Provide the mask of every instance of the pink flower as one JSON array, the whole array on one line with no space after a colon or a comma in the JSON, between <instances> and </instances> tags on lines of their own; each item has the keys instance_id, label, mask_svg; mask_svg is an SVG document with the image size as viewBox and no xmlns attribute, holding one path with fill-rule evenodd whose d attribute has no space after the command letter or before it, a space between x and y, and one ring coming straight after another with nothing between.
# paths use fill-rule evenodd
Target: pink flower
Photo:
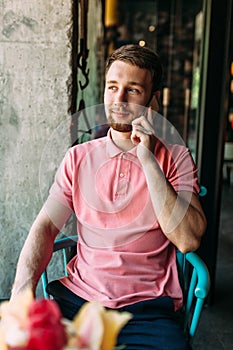
<instances>
[{"instance_id":1,"label":"pink flower","mask_svg":"<svg viewBox=\"0 0 233 350\"><path fill-rule=\"evenodd\" d=\"M31 290L26 290L9 302L5 302L0 305L0 350L70 350L72 349L79 350L83 349L88 350L113 350L116 343L118 334L121 328L131 319L132 315L127 312L120 312L112 310L106 310L99 302L86 302L75 317L73 321L63 319L59 307L53 300L45 299L34 299Z\"/></svg>"},{"instance_id":2,"label":"pink flower","mask_svg":"<svg viewBox=\"0 0 233 350\"><path fill-rule=\"evenodd\" d=\"M57 305L54 301L46 299L39 300L34 300L29 308L28 322L29 338L27 345L27 350L43 350L47 349L52 350L62 350L65 345L67 340L66 335L65 328L61 321L62 320L62 316L59 309Z\"/></svg>"}]
</instances>

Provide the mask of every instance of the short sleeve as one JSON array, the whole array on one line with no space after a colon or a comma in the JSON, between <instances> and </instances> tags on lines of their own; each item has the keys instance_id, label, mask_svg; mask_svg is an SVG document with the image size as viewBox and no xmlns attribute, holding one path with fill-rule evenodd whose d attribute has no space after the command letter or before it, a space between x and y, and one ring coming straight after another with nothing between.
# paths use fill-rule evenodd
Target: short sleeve
<instances>
[{"instance_id":1,"label":"short sleeve","mask_svg":"<svg viewBox=\"0 0 233 350\"><path fill-rule=\"evenodd\" d=\"M190 152L188 148L184 146L178 145L162 145L157 152L157 157L165 175L167 179L172 185L176 192L183 191L189 191L198 194L200 190L200 187L198 181L198 170L194 162Z\"/></svg>"},{"instance_id":2,"label":"short sleeve","mask_svg":"<svg viewBox=\"0 0 233 350\"><path fill-rule=\"evenodd\" d=\"M73 184L73 168L72 151L68 150L56 173L53 185L51 187L49 193L49 198L55 201L57 201L69 208L73 211L73 190L72 192Z\"/></svg>"}]
</instances>

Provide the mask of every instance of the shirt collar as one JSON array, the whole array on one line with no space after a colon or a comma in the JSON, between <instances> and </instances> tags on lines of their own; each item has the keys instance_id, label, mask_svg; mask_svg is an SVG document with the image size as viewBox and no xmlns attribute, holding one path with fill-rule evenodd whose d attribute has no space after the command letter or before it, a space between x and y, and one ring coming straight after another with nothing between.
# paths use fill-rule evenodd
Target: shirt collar
<instances>
[{"instance_id":1,"label":"shirt collar","mask_svg":"<svg viewBox=\"0 0 233 350\"><path fill-rule=\"evenodd\" d=\"M112 158L120 154L125 153L133 155L134 157L138 157L137 156L136 152L137 148L136 146L131 149L131 150L126 152L122 151L119 147L116 146L112 139L111 134L111 129L109 129L107 135L107 142L106 146L107 152L110 158Z\"/></svg>"}]
</instances>

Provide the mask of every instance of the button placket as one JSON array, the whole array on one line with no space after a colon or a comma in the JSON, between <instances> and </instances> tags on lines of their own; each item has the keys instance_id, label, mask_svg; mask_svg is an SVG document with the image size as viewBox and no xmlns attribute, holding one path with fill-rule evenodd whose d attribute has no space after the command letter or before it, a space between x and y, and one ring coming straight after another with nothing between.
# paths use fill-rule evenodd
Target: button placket
<instances>
[{"instance_id":1,"label":"button placket","mask_svg":"<svg viewBox=\"0 0 233 350\"><path fill-rule=\"evenodd\" d=\"M120 163L118 179L117 192L117 196L123 196L127 195L128 186L129 178L130 166L130 162L127 158L126 154L123 153L120 158Z\"/></svg>"}]
</instances>

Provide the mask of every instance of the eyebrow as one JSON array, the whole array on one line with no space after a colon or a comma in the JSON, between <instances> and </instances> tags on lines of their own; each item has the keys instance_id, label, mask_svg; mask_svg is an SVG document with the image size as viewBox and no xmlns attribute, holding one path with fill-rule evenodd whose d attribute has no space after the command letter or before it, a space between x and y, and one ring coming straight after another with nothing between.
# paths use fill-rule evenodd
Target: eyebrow
<instances>
[{"instance_id":1,"label":"eyebrow","mask_svg":"<svg viewBox=\"0 0 233 350\"><path fill-rule=\"evenodd\" d=\"M144 85L137 82L131 81L127 83L132 86L138 86L144 89L145 89L145 86ZM105 84L118 84L118 81L114 80L110 80L105 82L107 83Z\"/></svg>"}]
</instances>

